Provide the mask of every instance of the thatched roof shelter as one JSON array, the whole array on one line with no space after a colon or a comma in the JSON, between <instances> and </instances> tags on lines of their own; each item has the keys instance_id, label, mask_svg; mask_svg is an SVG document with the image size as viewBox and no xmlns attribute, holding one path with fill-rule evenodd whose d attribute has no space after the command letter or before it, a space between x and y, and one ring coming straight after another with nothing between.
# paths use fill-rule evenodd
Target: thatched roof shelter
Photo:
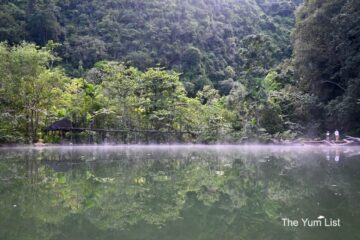
<instances>
[{"instance_id":1,"label":"thatched roof shelter","mask_svg":"<svg viewBox=\"0 0 360 240\"><path fill-rule=\"evenodd\" d=\"M69 131L73 129L73 127L72 122L68 119L64 118L60 120L55 122L51 125L46 128L45 127L45 131Z\"/></svg>"}]
</instances>

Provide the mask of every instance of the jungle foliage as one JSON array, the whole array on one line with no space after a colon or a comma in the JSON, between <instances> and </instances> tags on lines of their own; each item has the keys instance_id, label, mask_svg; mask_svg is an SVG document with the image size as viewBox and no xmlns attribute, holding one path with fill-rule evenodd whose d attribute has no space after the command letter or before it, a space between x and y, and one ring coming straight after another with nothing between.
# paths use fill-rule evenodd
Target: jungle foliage
<instances>
[{"instance_id":1,"label":"jungle foliage","mask_svg":"<svg viewBox=\"0 0 360 240\"><path fill-rule=\"evenodd\" d=\"M360 45L360 1L354 1L338 0L330 1L318 0L316 1L306 1L304 5L300 8L297 14L297 22L294 45L295 51L295 76L303 90L312 94L317 97L323 106L322 113L323 117L319 117L323 122L323 128L333 129L338 128L346 132L358 135L360 132L360 108L358 102L360 95L360 77L359 73L360 55L359 49Z\"/></svg>"},{"instance_id":2,"label":"jungle foliage","mask_svg":"<svg viewBox=\"0 0 360 240\"><path fill-rule=\"evenodd\" d=\"M225 98L220 96L214 88L207 86L193 98L188 97L177 73L157 68L150 68L144 72L132 67L127 67L117 62L98 62L95 67L88 73L88 80L82 78L72 79L66 76L63 70L51 64L57 59L51 52L51 43L42 49L32 44L24 43L16 47L11 48L5 44L0 44L1 102L1 142L35 142L42 138L42 130L48 125L60 118L69 118L76 127L103 129L120 129L124 130L141 129L147 130L188 132L190 136L182 140L191 141L190 135L198 132L199 141L207 142L220 140L219 131L230 129L230 120L233 114L225 107L226 103ZM145 136L139 136L139 141L144 140ZM57 139L46 139L51 142ZM89 138L83 135L83 139Z\"/></svg>"},{"instance_id":3,"label":"jungle foliage","mask_svg":"<svg viewBox=\"0 0 360 240\"><path fill-rule=\"evenodd\" d=\"M359 2L343 0L328 1L324 0L304 1L262 0L230 0L224 1L206 0L190 1L164 0L148 1L116 0L96 1L18 0L5 2L0 7L0 40L5 41L0 46L0 107L1 113L0 142L35 142L44 138L42 129L59 118L69 118L76 127L131 130L154 130L166 132L188 132L184 136L174 137L174 141L211 143L216 142L267 141L271 139L293 139L300 136L317 136L326 130L338 130L356 135L360 133L359 77L357 69L359 57ZM135 137L126 135L109 137L115 141L148 141L149 136L141 135ZM84 132L76 139L100 142L105 138L92 132ZM59 141L55 136L44 140L54 142ZM158 142L167 141L160 138Z\"/></svg>"},{"instance_id":4,"label":"jungle foliage","mask_svg":"<svg viewBox=\"0 0 360 240\"><path fill-rule=\"evenodd\" d=\"M241 77L250 76L264 76L269 69L291 54L290 33L294 23L294 10L299 1L270 0L229 0L225 1L207 0L157 0L149 1L127 0L84 1L72 0L15 0L6 2L0 6L0 41L7 41L11 43L20 43L23 39L44 47L49 39L62 44L57 50L64 61L62 63L72 76L82 76L84 69L89 69L97 62L104 59L120 61L143 70L157 65L182 73L181 77L189 94L193 96L206 85L212 84L226 94L229 86L224 86ZM233 76L229 77L226 71L230 66L234 71Z\"/></svg>"}]
</instances>

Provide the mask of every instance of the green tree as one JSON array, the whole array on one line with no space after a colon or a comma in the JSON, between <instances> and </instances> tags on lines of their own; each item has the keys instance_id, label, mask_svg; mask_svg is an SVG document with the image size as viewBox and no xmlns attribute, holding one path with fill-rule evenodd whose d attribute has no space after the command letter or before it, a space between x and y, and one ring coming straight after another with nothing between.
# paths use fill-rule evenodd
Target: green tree
<instances>
[{"instance_id":1,"label":"green tree","mask_svg":"<svg viewBox=\"0 0 360 240\"><path fill-rule=\"evenodd\" d=\"M297 14L297 23L296 27L294 48L295 52L295 77L300 80L301 89L315 95L325 106L325 114L326 118L322 118L324 123L323 127L329 129L339 129L354 134L360 134L360 126L357 120L360 116L359 109L355 106L358 98L360 86L358 66L360 57L358 49L360 36L358 31L359 11L359 2L339 0L331 1L317 1L305 1L304 5L300 8Z\"/></svg>"},{"instance_id":2,"label":"green tree","mask_svg":"<svg viewBox=\"0 0 360 240\"><path fill-rule=\"evenodd\" d=\"M53 113L53 109L65 90L63 85L70 80L68 79L61 70L54 68L50 68L51 63L56 60L55 56L46 48L38 48L34 45L24 43L16 47L12 48L3 43L0 46L0 53L1 57L0 62L1 80L0 89L4 123L1 130L7 133L4 137L13 132L24 141L36 142L39 137L39 133L49 117Z\"/></svg>"}]
</instances>

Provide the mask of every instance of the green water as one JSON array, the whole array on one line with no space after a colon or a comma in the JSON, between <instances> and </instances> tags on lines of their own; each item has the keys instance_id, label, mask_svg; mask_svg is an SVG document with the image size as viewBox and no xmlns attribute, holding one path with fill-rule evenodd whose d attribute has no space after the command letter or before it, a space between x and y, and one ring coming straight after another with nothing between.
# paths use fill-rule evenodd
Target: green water
<instances>
[{"instance_id":1,"label":"green water","mask_svg":"<svg viewBox=\"0 0 360 240\"><path fill-rule=\"evenodd\" d=\"M17 239L46 240L75 239L79 240L104 239L144 239L207 240L211 239L232 240L261 240L272 239L276 240L329 239L360 239L360 149L354 148L255 147L197 147L191 146L163 147L76 147L16 148L0 149L0 240ZM341 227L304 227L301 218L317 219L320 215L327 219L340 219ZM284 226L283 218L300 221L298 227Z\"/></svg>"}]
</instances>

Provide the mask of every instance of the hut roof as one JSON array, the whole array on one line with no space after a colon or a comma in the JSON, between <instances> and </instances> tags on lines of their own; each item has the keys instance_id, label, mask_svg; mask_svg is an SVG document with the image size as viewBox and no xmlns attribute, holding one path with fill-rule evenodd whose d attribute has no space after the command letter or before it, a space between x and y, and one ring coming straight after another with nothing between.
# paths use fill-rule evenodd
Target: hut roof
<instances>
[{"instance_id":1,"label":"hut roof","mask_svg":"<svg viewBox=\"0 0 360 240\"><path fill-rule=\"evenodd\" d=\"M64 118L60 120L55 122L51 125L46 128L45 127L45 131L49 131L64 130L69 130L73 128L72 122L69 120L65 118Z\"/></svg>"}]
</instances>

